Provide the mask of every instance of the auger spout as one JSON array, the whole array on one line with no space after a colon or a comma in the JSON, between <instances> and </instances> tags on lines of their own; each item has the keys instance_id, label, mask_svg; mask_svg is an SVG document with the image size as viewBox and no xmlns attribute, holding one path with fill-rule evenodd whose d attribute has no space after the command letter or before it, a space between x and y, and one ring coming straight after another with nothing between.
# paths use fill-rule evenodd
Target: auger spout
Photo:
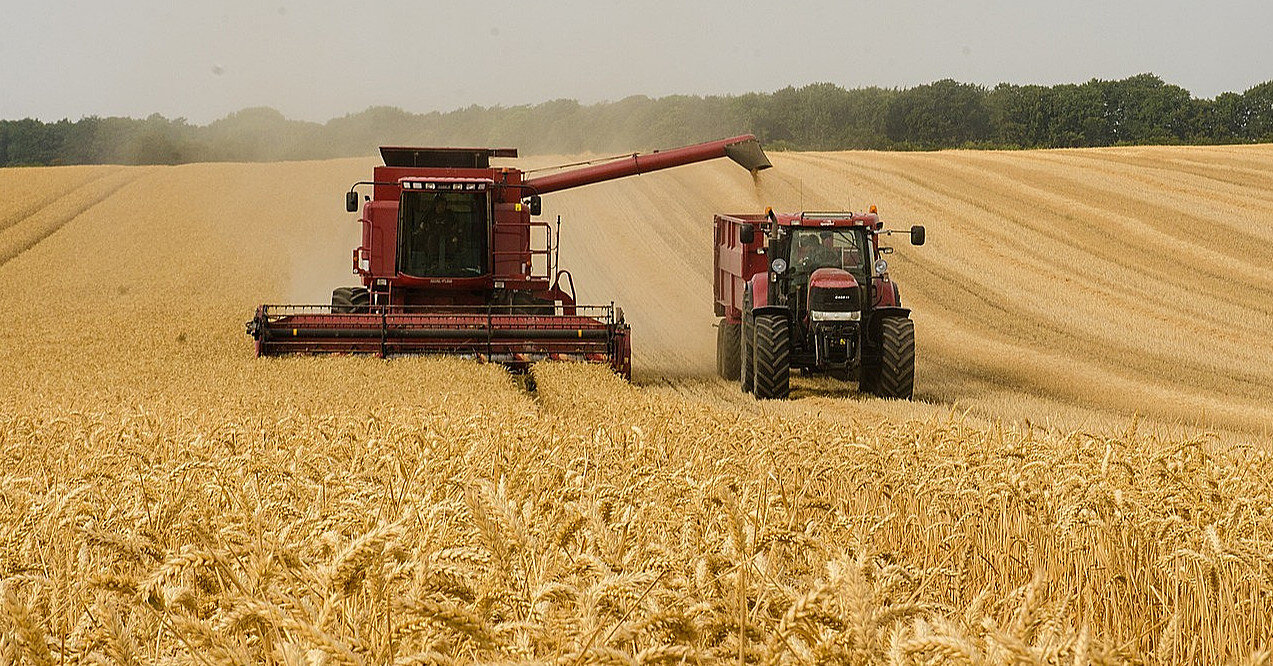
<instances>
[{"instance_id":1,"label":"auger spout","mask_svg":"<svg viewBox=\"0 0 1273 666\"><path fill-rule=\"evenodd\" d=\"M754 135L742 135L731 138L645 154L637 153L600 164L541 176L524 181L524 185L536 194L543 194L600 182L723 157L727 157L750 171L755 172L772 166Z\"/></svg>"}]
</instances>

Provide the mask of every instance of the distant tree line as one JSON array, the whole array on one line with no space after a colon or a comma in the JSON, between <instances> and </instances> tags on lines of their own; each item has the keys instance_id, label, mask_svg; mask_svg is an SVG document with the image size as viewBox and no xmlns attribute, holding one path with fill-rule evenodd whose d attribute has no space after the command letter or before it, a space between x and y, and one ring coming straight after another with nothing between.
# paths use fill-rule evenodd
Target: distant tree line
<instances>
[{"instance_id":1,"label":"distant tree line","mask_svg":"<svg viewBox=\"0 0 1273 666\"><path fill-rule=\"evenodd\" d=\"M263 161L367 155L383 144L416 145L512 146L529 153L615 152L673 146L739 133L754 133L771 149L814 150L860 149L929 150L948 148L1040 148L1154 144L1216 144L1273 142L1273 80L1240 93L1224 93L1213 99L1200 99L1150 73L1124 79L1049 86L1001 84L992 88L946 80L904 89L865 88L849 89L826 83L732 96L634 96L619 101L586 105L567 99L514 107L469 107L447 112L415 114L391 107L375 107L323 123L289 120L271 108L246 109L201 127L155 114L145 119L90 117L46 123L32 119L0 121L0 166L75 164L171 164L205 161Z\"/></svg>"}]
</instances>

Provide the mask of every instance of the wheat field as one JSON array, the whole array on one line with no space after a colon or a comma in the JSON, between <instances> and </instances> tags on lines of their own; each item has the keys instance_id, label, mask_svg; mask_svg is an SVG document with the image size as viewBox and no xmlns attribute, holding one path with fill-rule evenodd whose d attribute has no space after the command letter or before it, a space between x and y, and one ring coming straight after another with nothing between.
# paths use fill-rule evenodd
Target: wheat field
<instances>
[{"instance_id":1,"label":"wheat field","mask_svg":"<svg viewBox=\"0 0 1273 666\"><path fill-rule=\"evenodd\" d=\"M0 170L0 458L0 661L8 663L244 664L685 663L1269 663L1273 620L1273 470L1267 449L1273 414L1273 260L1273 146L1015 152L772 154L776 167L754 178L730 164L703 164L550 195L544 211L563 215L562 263L574 272L584 301L620 303L633 324L636 382L628 386L601 367L541 364L532 394L501 369L460 359L254 358L242 325L258 302L321 302L346 283L358 226L340 209L342 190L368 175L372 161ZM758 403L713 376L709 222L714 211L862 209L873 203L898 227L926 224L930 243L889 257L918 329L917 401L871 400L832 380L798 378L793 401Z\"/></svg>"}]
</instances>

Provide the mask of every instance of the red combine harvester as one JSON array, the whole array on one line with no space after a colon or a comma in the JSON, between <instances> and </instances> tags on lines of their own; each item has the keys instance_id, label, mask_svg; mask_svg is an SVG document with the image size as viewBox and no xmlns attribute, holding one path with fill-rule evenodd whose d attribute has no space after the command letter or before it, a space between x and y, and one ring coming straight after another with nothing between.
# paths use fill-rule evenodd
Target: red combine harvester
<instances>
[{"instance_id":1,"label":"red combine harvester","mask_svg":"<svg viewBox=\"0 0 1273 666\"><path fill-rule=\"evenodd\" d=\"M791 368L858 381L862 391L885 397L911 399L914 381L914 330L908 309L901 307L899 287L889 278L887 261L882 257L893 250L880 244L880 236L898 232L884 229L873 205L868 213L813 213L715 216L714 313L719 317L717 371L726 379L741 380L742 389L760 398L787 398ZM909 232L912 245L924 244L925 227L912 226Z\"/></svg>"},{"instance_id":2,"label":"red combine harvester","mask_svg":"<svg viewBox=\"0 0 1273 666\"><path fill-rule=\"evenodd\" d=\"M381 356L435 354L474 356L521 372L540 359L565 359L607 363L624 377L631 377L630 329L619 307L577 305L572 275L557 267L557 234L549 223L531 218L541 214L541 194L726 156L753 172L771 166L755 137L747 135L670 150L629 155L599 164L527 178L521 169L490 166L490 158L516 158L517 149L381 147L384 165L375 168L373 180L356 183L345 196L347 212L359 211L359 186L373 187L361 206L362 243L353 252L354 273L361 277L362 286L335 288L331 305L261 305L247 327L259 356L326 353L363 353Z\"/></svg>"}]
</instances>

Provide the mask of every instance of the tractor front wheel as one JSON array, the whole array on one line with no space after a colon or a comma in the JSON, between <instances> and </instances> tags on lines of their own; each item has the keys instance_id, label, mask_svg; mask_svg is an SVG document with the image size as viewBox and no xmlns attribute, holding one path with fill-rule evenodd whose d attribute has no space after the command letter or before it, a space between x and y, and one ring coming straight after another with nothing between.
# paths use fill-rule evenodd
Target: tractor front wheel
<instances>
[{"instance_id":1,"label":"tractor front wheel","mask_svg":"<svg viewBox=\"0 0 1273 666\"><path fill-rule=\"evenodd\" d=\"M876 365L864 365L860 368L859 375L859 392L865 394L876 394L878 390L880 374L880 366Z\"/></svg>"},{"instance_id":2,"label":"tractor front wheel","mask_svg":"<svg viewBox=\"0 0 1273 666\"><path fill-rule=\"evenodd\" d=\"M755 332L754 317L745 313L742 318L740 341L740 372L741 388L743 392L749 393L753 392L755 372Z\"/></svg>"},{"instance_id":3,"label":"tractor front wheel","mask_svg":"<svg viewBox=\"0 0 1273 666\"><path fill-rule=\"evenodd\" d=\"M913 396L915 354L914 328L912 319L899 317L887 317L881 323L881 364L876 370L878 374L874 379L875 384L873 392L880 397L910 400Z\"/></svg>"},{"instance_id":4,"label":"tractor front wheel","mask_svg":"<svg viewBox=\"0 0 1273 666\"><path fill-rule=\"evenodd\" d=\"M754 363L755 367L754 392L758 399L786 399L790 392L790 334L787 319L780 315L760 315L755 317L755 330Z\"/></svg>"},{"instance_id":5,"label":"tractor front wheel","mask_svg":"<svg viewBox=\"0 0 1273 666\"><path fill-rule=\"evenodd\" d=\"M718 326L717 366L718 374L723 378L731 381L740 379L741 369L740 339L741 335L740 324L731 324L722 318Z\"/></svg>"}]
</instances>

